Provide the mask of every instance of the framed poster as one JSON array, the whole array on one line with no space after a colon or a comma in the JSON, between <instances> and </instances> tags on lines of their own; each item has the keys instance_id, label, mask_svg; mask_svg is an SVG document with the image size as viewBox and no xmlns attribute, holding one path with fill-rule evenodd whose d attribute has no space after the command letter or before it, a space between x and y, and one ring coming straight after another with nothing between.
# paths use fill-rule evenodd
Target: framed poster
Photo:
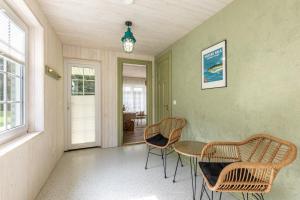
<instances>
[{"instance_id":1,"label":"framed poster","mask_svg":"<svg viewBox=\"0 0 300 200\"><path fill-rule=\"evenodd\" d=\"M202 51L202 83L201 85L202 89L225 87L227 86L226 73L226 40L223 41L218 43Z\"/></svg>"}]
</instances>

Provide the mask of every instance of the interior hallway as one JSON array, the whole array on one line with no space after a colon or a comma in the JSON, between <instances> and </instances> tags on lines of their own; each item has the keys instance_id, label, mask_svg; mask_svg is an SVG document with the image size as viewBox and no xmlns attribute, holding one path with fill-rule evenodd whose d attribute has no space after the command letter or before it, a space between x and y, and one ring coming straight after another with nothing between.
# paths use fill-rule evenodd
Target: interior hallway
<instances>
[{"instance_id":1,"label":"interior hallway","mask_svg":"<svg viewBox=\"0 0 300 200\"><path fill-rule=\"evenodd\" d=\"M190 169L187 164L182 168L178 168L177 182L174 184L172 183L176 159L177 158L173 152L167 162L168 176L170 178L163 179L163 170L161 157L151 155L148 166L150 168L146 171L144 168L146 156L146 145L141 144L139 145L133 145L116 148L103 149L95 148L68 152L64 154L41 191L36 200L130 200L192 200ZM224 194L223 199L227 200L234 198L228 194ZM198 176L198 186L201 184L201 176ZM197 187L198 190L196 199L199 199L199 193L200 189ZM205 200L208 198L202 198Z\"/></svg>"},{"instance_id":2,"label":"interior hallway","mask_svg":"<svg viewBox=\"0 0 300 200\"><path fill-rule=\"evenodd\" d=\"M135 126L134 131L124 131L123 142L123 144L127 144L140 143L144 143L144 131L145 127L136 127Z\"/></svg>"}]
</instances>

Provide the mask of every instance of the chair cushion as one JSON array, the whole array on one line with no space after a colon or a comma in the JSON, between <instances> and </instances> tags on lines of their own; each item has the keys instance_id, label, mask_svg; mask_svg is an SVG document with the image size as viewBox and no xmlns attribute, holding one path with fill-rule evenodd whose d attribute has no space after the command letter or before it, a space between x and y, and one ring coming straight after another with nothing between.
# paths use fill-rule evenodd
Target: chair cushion
<instances>
[{"instance_id":1,"label":"chair cushion","mask_svg":"<svg viewBox=\"0 0 300 200\"><path fill-rule=\"evenodd\" d=\"M232 162L226 162L215 163L203 162L199 162L199 166L203 173L203 174L206 178L210 184L210 185L214 186L216 183L221 172L224 168L230 164L232 164Z\"/></svg>"},{"instance_id":2,"label":"chair cushion","mask_svg":"<svg viewBox=\"0 0 300 200\"><path fill-rule=\"evenodd\" d=\"M154 145L160 146L164 146L168 143L168 139L163 136L163 135L159 133L159 134L156 135L150 138L146 139L147 142Z\"/></svg>"}]
</instances>

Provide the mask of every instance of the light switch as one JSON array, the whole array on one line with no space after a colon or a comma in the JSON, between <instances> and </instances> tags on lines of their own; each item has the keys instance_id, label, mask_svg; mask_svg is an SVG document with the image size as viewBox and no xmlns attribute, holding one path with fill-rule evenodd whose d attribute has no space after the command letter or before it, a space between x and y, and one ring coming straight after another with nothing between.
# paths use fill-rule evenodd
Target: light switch
<instances>
[{"instance_id":1,"label":"light switch","mask_svg":"<svg viewBox=\"0 0 300 200\"><path fill-rule=\"evenodd\" d=\"M173 105L176 105L177 102L175 101L177 100L173 100Z\"/></svg>"}]
</instances>

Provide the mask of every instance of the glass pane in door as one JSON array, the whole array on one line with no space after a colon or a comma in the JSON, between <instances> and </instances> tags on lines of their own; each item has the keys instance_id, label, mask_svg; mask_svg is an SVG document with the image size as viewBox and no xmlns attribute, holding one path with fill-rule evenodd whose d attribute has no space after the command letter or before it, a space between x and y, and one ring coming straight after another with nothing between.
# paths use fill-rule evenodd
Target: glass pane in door
<instances>
[{"instance_id":1,"label":"glass pane in door","mask_svg":"<svg viewBox=\"0 0 300 200\"><path fill-rule=\"evenodd\" d=\"M90 68L78 67L72 67L71 74L71 144L79 144L95 142L96 141L95 132L95 69Z\"/></svg>"}]
</instances>

